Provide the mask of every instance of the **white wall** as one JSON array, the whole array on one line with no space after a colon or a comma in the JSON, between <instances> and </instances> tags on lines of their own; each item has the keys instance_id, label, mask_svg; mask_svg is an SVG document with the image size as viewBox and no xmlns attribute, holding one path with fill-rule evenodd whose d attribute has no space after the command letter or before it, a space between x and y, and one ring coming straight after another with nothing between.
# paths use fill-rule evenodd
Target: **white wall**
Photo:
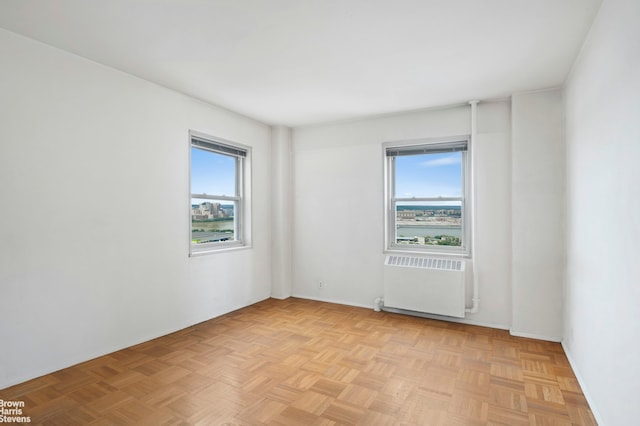
<instances>
[{"instance_id":1,"label":"white wall","mask_svg":"<svg viewBox=\"0 0 640 426\"><path fill-rule=\"evenodd\" d=\"M562 304L565 263L564 224L565 200L565 153L562 91L558 89L516 94L512 95L512 271L513 311L511 332L516 335L558 341L562 340Z\"/></svg>"},{"instance_id":2,"label":"white wall","mask_svg":"<svg viewBox=\"0 0 640 426\"><path fill-rule=\"evenodd\" d=\"M141 80L0 29L0 174L0 388L174 331L270 296L270 127L240 116L205 104ZM189 258L188 133L191 129L253 146L253 249Z\"/></svg>"},{"instance_id":3,"label":"white wall","mask_svg":"<svg viewBox=\"0 0 640 426\"><path fill-rule=\"evenodd\" d=\"M637 424L640 387L640 317L638 310L640 299L640 280L638 270L640 255L640 165L640 27L638 23L640 4L637 0L605 0L566 85L567 197L567 263L564 345L600 425L622 425Z\"/></svg>"},{"instance_id":4,"label":"white wall","mask_svg":"<svg viewBox=\"0 0 640 426\"><path fill-rule=\"evenodd\" d=\"M292 233L293 229L292 218L293 213L292 190L292 138L291 129L283 126L273 126L272 131L272 148L271 157L272 183L271 187L272 211L271 231L272 239L271 247L272 263L272 285L271 296L280 300L291 296L292 288Z\"/></svg>"},{"instance_id":5,"label":"white wall","mask_svg":"<svg viewBox=\"0 0 640 426\"><path fill-rule=\"evenodd\" d=\"M382 295L383 235L383 154L381 143L388 141L469 134L470 128L470 106L462 106L448 109L420 111L343 123L294 128L294 275L293 294L302 297L370 307L376 298ZM471 322L505 328L509 328L511 315L510 268L511 239L510 228L510 109L508 101L479 104L478 121L479 188L477 260L481 282L481 304L480 313L468 316Z\"/></svg>"}]
</instances>

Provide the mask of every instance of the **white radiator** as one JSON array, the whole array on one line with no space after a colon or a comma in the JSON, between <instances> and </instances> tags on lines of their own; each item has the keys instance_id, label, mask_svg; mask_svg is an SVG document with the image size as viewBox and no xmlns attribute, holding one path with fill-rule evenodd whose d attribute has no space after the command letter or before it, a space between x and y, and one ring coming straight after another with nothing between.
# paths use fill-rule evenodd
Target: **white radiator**
<instances>
[{"instance_id":1,"label":"white radiator","mask_svg":"<svg viewBox=\"0 0 640 426\"><path fill-rule=\"evenodd\" d=\"M465 260L458 260L389 255L391 256L386 256L384 268L384 307L463 318L465 314Z\"/></svg>"}]
</instances>

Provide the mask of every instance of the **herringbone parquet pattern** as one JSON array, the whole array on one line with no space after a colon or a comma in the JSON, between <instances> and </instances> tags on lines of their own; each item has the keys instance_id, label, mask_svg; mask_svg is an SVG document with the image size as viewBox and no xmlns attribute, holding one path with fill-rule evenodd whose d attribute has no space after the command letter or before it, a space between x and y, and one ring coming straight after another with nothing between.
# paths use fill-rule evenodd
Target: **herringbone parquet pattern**
<instances>
[{"instance_id":1,"label":"herringbone parquet pattern","mask_svg":"<svg viewBox=\"0 0 640 426\"><path fill-rule=\"evenodd\" d=\"M271 299L190 328L0 391L0 399L25 401L24 414L30 416L33 424L60 425L89 424L93 425L134 424L163 425L342 425L591 425L596 424L576 379L559 344L512 337L506 331L456 324L292 298L283 301Z\"/></svg>"}]
</instances>

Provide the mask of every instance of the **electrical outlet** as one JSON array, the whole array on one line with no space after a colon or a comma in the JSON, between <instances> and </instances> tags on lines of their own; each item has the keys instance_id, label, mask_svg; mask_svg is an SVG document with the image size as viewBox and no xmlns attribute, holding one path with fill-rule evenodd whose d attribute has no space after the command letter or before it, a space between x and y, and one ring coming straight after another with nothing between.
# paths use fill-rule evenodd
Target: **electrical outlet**
<instances>
[{"instance_id":1,"label":"electrical outlet","mask_svg":"<svg viewBox=\"0 0 640 426\"><path fill-rule=\"evenodd\" d=\"M323 281L319 281L319 289L320 289L324 288L324 284Z\"/></svg>"}]
</instances>

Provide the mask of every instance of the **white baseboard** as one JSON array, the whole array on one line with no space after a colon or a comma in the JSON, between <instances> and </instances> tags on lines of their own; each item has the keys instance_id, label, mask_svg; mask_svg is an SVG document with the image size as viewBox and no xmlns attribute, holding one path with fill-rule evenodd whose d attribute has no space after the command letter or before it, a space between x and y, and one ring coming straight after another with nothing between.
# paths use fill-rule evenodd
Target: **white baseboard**
<instances>
[{"instance_id":1,"label":"white baseboard","mask_svg":"<svg viewBox=\"0 0 640 426\"><path fill-rule=\"evenodd\" d=\"M365 308L373 310L374 307L373 304L369 305L360 304L351 302L339 301L339 300L323 298L313 297L306 295L296 294L292 294L291 297L316 301L336 304L356 307Z\"/></svg>"},{"instance_id":2,"label":"white baseboard","mask_svg":"<svg viewBox=\"0 0 640 426\"><path fill-rule=\"evenodd\" d=\"M533 333L528 333L520 332L510 329L509 331L512 336L528 338L553 342L559 343L562 342L562 337L541 335Z\"/></svg>"},{"instance_id":3,"label":"white baseboard","mask_svg":"<svg viewBox=\"0 0 640 426\"><path fill-rule=\"evenodd\" d=\"M212 312L201 318L195 318L184 324L158 332L144 336L139 336L122 344L105 347L95 352L80 354L74 358L70 358L62 362L45 366L8 378L0 378L0 390L32 380L94 359L156 339L160 338L221 316L252 305L269 298L267 297L256 299L245 305L233 305L222 310L223 311Z\"/></svg>"},{"instance_id":4,"label":"white baseboard","mask_svg":"<svg viewBox=\"0 0 640 426\"><path fill-rule=\"evenodd\" d=\"M600 425L604 425L605 423L601 416L585 382L578 368L570 351L563 341L562 346L571 367L581 388L583 394L596 421Z\"/></svg>"},{"instance_id":5,"label":"white baseboard","mask_svg":"<svg viewBox=\"0 0 640 426\"><path fill-rule=\"evenodd\" d=\"M509 330L509 327L505 325L481 322L468 319L450 317L423 313L416 313L416 316L431 319L452 322L464 324L484 327L505 330ZM374 309L374 304L368 305L342 301L340 300L314 297L300 294L292 294L292 297L304 299L350 306ZM384 308L383 310L390 312L394 312L394 308ZM398 313L405 314L409 313L398 310Z\"/></svg>"},{"instance_id":6,"label":"white baseboard","mask_svg":"<svg viewBox=\"0 0 640 426\"><path fill-rule=\"evenodd\" d=\"M289 294L271 294L271 296L269 297L280 300L284 300L292 296Z\"/></svg>"},{"instance_id":7,"label":"white baseboard","mask_svg":"<svg viewBox=\"0 0 640 426\"><path fill-rule=\"evenodd\" d=\"M498 329L504 330L508 330L510 327L503 325L499 324L487 323L468 319L464 318L458 318L439 315L417 312L409 311L405 311L405 310L387 307L383 307L383 310L387 312L406 314L434 320L444 321L457 323L476 326Z\"/></svg>"}]
</instances>

